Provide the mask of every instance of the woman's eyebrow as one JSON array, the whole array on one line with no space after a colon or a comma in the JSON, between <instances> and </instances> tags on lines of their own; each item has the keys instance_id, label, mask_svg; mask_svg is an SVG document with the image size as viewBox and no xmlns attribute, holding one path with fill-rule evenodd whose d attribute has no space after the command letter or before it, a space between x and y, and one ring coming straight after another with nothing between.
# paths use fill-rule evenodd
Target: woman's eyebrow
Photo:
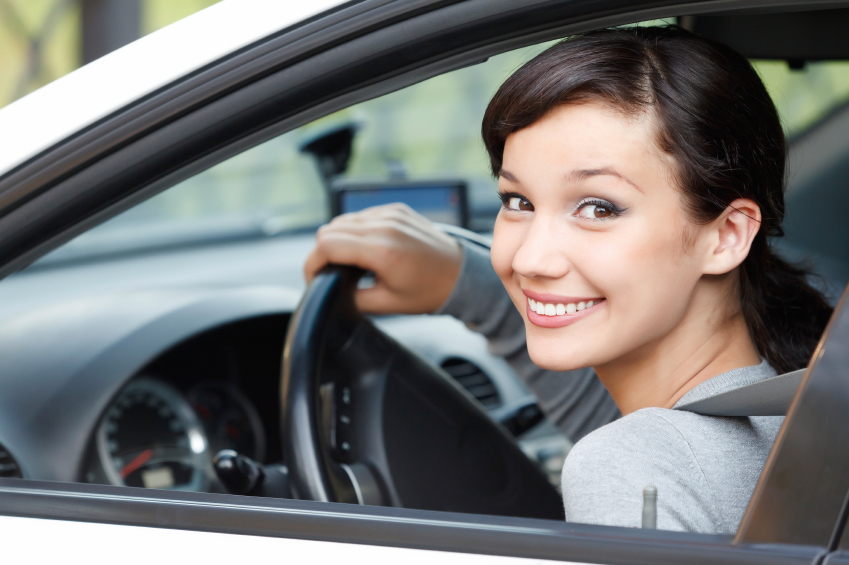
<instances>
[{"instance_id":1,"label":"woman's eyebrow","mask_svg":"<svg viewBox=\"0 0 849 565\"><path fill-rule=\"evenodd\" d=\"M499 171L497 176L502 177L509 181L517 183L519 182L518 178L510 172L502 168Z\"/></svg>"},{"instance_id":2,"label":"woman's eyebrow","mask_svg":"<svg viewBox=\"0 0 849 565\"><path fill-rule=\"evenodd\" d=\"M575 170L567 175L567 180L574 181L579 181L596 176L607 175L616 177L624 181L632 186L642 193L644 193L643 189L626 177L611 167L602 167L604 168Z\"/></svg>"}]
</instances>

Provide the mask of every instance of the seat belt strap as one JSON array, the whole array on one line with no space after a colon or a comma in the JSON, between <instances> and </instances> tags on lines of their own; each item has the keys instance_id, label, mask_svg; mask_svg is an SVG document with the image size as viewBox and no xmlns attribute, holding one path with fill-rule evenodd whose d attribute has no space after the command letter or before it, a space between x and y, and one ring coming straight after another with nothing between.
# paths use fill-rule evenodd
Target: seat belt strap
<instances>
[{"instance_id":1,"label":"seat belt strap","mask_svg":"<svg viewBox=\"0 0 849 565\"><path fill-rule=\"evenodd\" d=\"M751 384L683 405L675 407L676 410L682 410L704 415L719 416L784 416L787 412L806 370L802 369Z\"/></svg>"}]
</instances>

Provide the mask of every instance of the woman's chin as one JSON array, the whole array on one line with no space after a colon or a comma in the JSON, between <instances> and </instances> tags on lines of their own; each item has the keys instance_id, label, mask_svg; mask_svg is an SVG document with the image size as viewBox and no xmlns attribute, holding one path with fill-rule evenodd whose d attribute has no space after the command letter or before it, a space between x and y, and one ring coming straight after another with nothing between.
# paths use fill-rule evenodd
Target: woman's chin
<instances>
[{"instance_id":1,"label":"woman's chin","mask_svg":"<svg viewBox=\"0 0 849 565\"><path fill-rule=\"evenodd\" d=\"M558 347L555 343L548 344L544 343L534 343L534 340L528 339L528 350L530 357L534 364L543 369L555 371L569 371L591 366L594 366L598 360L597 356L590 354L585 350L580 352L569 348Z\"/></svg>"}]
</instances>

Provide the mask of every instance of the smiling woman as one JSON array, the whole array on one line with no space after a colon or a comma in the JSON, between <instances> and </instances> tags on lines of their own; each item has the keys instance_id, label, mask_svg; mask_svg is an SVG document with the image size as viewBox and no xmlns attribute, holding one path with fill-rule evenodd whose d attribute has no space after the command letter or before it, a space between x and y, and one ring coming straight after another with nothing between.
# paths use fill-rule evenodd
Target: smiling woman
<instances>
[{"instance_id":1,"label":"smiling woman","mask_svg":"<svg viewBox=\"0 0 849 565\"><path fill-rule=\"evenodd\" d=\"M585 437L570 453L563 471L563 497L568 521L631 526L636 513L623 512L622 501L648 484L659 487L659 527L721 533L735 531L780 426L782 417L720 418L674 410L685 403L804 367L832 311L821 295L806 282L805 273L773 255L766 237L782 235L785 143L777 112L758 76L743 57L724 46L673 27L599 31L568 40L546 51L514 74L495 95L484 116L483 133L504 206L496 222L492 250L492 264L525 321L529 354L537 365L562 372L591 365L626 417Z\"/></svg>"},{"instance_id":2,"label":"smiling woman","mask_svg":"<svg viewBox=\"0 0 849 565\"><path fill-rule=\"evenodd\" d=\"M658 487L658 528L708 533L735 533L784 417L777 415L728 418L690 411L688 404L805 367L832 311L802 271L774 254L766 238L780 236L784 212L785 140L775 107L752 65L733 50L675 27L641 27L590 32L555 45L520 68L498 90L484 114L482 134L503 203L494 228L491 263L521 317L524 333L514 325L485 276L479 252L444 235L404 207L382 207L340 217L318 231L318 244L305 267L309 279L326 263L356 264L376 272L376 284L356 295L359 308L373 312L449 312L487 336L493 349L508 356L551 415L578 440L566 459L561 481L567 521L631 527L639 525L643 487ZM526 338L530 360L517 361L518 338ZM609 409L611 396L624 416L617 421ZM546 384L528 361L545 370Z\"/></svg>"}]
</instances>

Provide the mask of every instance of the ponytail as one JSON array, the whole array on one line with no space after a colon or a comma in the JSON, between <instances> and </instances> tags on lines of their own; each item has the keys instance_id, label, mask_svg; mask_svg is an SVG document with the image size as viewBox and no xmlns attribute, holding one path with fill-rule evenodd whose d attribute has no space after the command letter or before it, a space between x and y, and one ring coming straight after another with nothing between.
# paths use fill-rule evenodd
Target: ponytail
<instances>
[{"instance_id":1,"label":"ponytail","mask_svg":"<svg viewBox=\"0 0 849 565\"><path fill-rule=\"evenodd\" d=\"M793 265L776 255L764 238L759 238L753 245L749 255L740 270L740 295L742 311L758 351L780 374L806 367L832 313L832 309L822 294L808 282L812 274L804 269Z\"/></svg>"}]
</instances>

